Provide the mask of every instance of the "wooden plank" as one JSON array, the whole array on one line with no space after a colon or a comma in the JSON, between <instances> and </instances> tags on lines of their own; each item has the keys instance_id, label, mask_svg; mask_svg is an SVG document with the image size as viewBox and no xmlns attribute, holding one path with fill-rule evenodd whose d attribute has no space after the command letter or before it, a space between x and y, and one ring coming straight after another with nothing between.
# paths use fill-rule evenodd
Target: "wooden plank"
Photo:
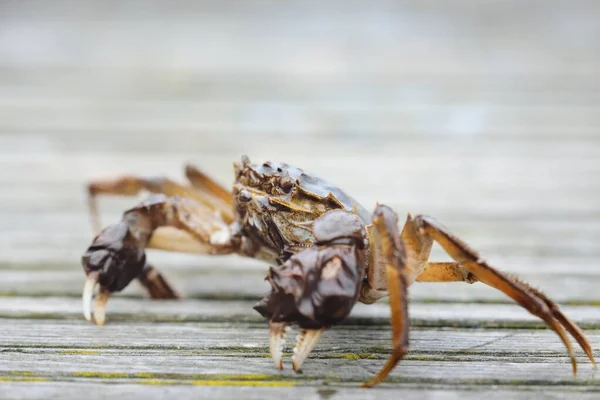
<instances>
[{"instance_id":1,"label":"wooden plank","mask_svg":"<svg viewBox=\"0 0 600 400\"><path fill-rule=\"evenodd\" d=\"M151 252L150 257L191 300L160 303L142 299L135 285L109 302L108 326L100 328L86 323L81 316L80 292L83 276L77 259L91 240L83 190L89 178L127 173L181 177L181 164L192 159L227 184L231 179L231 162L247 152L257 162L277 156L339 184L368 207L381 200L401 212L426 213L436 216L502 270L518 274L566 305L564 312L584 327L593 345L600 340L600 314L597 307L599 218L600 98L597 77L600 61L595 38L600 34L600 9L595 2L527 4L514 0L492 4L463 0L447 5L418 0L320 3L294 2L284 5L262 0L250 5L229 1L199 3L187 0L148 4L59 0L51 6L35 1L0 3L0 187L0 328L0 398L206 397L241 398L528 398L598 398L600 383L579 349L580 375L573 379L562 343L541 322L484 285L426 284L411 287L411 352L384 386L373 392L354 388L381 367L390 350L388 305L357 306L347 323L328 332L301 375L276 371L268 357L266 322L250 307L265 289L263 264L236 258L204 258ZM102 199L103 220L114 222L135 199ZM446 259L437 249L435 259Z\"/></svg>"},{"instance_id":2,"label":"wooden plank","mask_svg":"<svg viewBox=\"0 0 600 400\"><path fill-rule=\"evenodd\" d=\"M230 261L221 261L182 258L179 267L170 260L165 269L163 260L152 257L152 261L158 266L169 281L183 296L193 299L218 299L257 300L271 288L264 280L267 268L264 264ZM80 266L68 264L51 269L36 265L17 264L8 269L0 269L0 296L57 296L80 297L84 279L84 274ZM597 289L600 285L600 277L597 272L589 267L593 262L583 266L586 270L574 270L570 273L552 272L552 266L544 262L532 263L523 273L517 268L506 268L505 271L518 274L520 278L540 288L556 301L566 304L598 304L600 296ZM410 298L412 302L490 302L513 303L504 294L481 283L472 284L456 283L416 283L410 287ZM115 297L143 297L147 294L136 281ZM565 260L555 265L557 269L564 268L567 264L571 268L575 262ZM239 264L248 266L240 270ZM546 273L542 272L547 268L551 270ZM198 265L189 265L193 261Z\"/></svg>"},{"instance_id":3,"label":"wooden plank","mask_svg":"<svg viewBox=\"0 0 600 400\"><path fill-rule=\"evenodd\" d=\"M107 321L117 323L125 321L190 322L214 321L223 322L243 321L263 323L266 321L251 307L257 302L251 301L190 300L180 301L159 301L116 298L109 300ZM517 305L509 304L413 303L410 307L410 316L416 326L511 327L544 327L544 323ZM4 297L0 303L0 317L5 318L72 319L83 320L81 299L72 298L50 297L39 298L31 297ZM389 325L389 306L383 302L372 305L357 304L346 323L352 325ZM596 306L565 306L561 308L569 318L585 327L593 328L600 325L600 308Z\"/></svg>"},{"instance_id":4,"label":"wooden plank","mask_svg":"<svg viewBox=\"0 0 600 400\"><path fill-rule=\"evenodd\" d=\"M107 357L128 355L149 357L174 356L180 357L209 355L230 356L242 355L255 358L268 355L268 331L266 323L221 322L213 323L161 323L120 321L98 327L81 320L3 319L2 324L11 326L0 339L1 356L8 359L19 353L32 355L44 353L49 356L79 356L83 361L86 355ZM415 327L411 331L409 360L423 361L429 357L458 361L493 359L502 361L527 362L535 358L540 362L550 362L551 357L560 358L562 363L568 363L564 346L557 336L551 330L519 328L493 328L475 329L455 327ZM389 354L391 343L391 333L389 327L376 325L371 328L366 325L346 325L332 328L323 336L314 354L315 359L343 358L347 354L354 354L356 359L366 358L383 359ZM586 335L592 344L600 340L600 329L586 329ZM286 348L293 347L296 328L289 335ZM582 351L576 349L578 356L585 358ZM76 350L94 350L87 354ZM2 371L10 370L7 365Z\"/></svg>"},{"instance_id":5,"label":"wooden plank","mask_svg":"<svg viewBox=\"0 0 600 400\"><path fill-rule=\"evenodd\" d=\"M207 73L215 71L242 74L264 71L279 76L339 75L344 77L355 71L377 73L386 78L400 74L453 72L467 77L485 74L504 75L535 71L540 75L570 70L574 74L594 74L597 58L593 38L597 32L597 3L586 1L573 5L555 1L542 13L535 4L527 5L515 1L489 4L468 1L442 7L433 7L431 2L406 1L399 3L378 2L377 8L358 2L332 2L318 14L312 13L315 2L296 3L284 7L265 0L252 7L230 2L212 2L207 6L188 1L179 1L177 7L169 8L158 1L136 15L128 6L98 5L92 2L61 1L56 7L25 3L5 5L3 24L17 21L27 27L37 23L38 30L28 29L31 51L37 51L35 59L13 49L23 42L7 43L7 65L86 66L121 68L143 68L152 65L170 69L196 69ZM53 43L64 37L73 37L74 33L80 34L71 43L72 52L61 51L62 46L42 47L45 42ZM524 40L515 32L530 32L529 40ZM85 30L79 24L83 19L91 23ZM210 41L198 42L197 37L211 37ZM171 23L168 30L162 22L166 17ZM172 36L178 37L177 47L173 47ZM497 32L506 32L501 41L497 37ZM575 20L581 29L570 29ZM511 22L511 31L506 30L506 20ZM424 46L436 51L422 52ZM111 35L96 35L97 30ZM135 80L137 74L131 74L130 79Z\"/></svg>"},{"instance_id":6,"label":"wooden plank","mask_svg":"<svg viewBox=\"0 0 600 400\"><path fill-rule=\"evenodd\" d=\"M70 381L86 378L90 380L134 383L152 380L165 385L208 383L215 380L226 386L235 385L238 380L263 381L274 386L283 381L298 385L320 386L324 383L334 386L363 381L381 366L389 351L389 330L359 330L340 327L328 331L301 375L294 374L289 368L281 372L274 368L268 354L268 338L264 327L255 328L244 324L164 324L128 323L98 327L80 322L12 320L10 331L0 339L0 375L16 380L25 377L47 380ZM389 383L393 385L419 384L434 385L498 385L510 388L514 385L557 385L598 387L600 383L589 364L580 356L580 378L574 379L563 346L553 332L520 330L493 330L473 331L426 329L413 331L411 335L411 352L393 373ZM588 332L591 341L597 341L600 334L598 330Z\"/></svg>"},{"instance_id":7,"label":"wooden plank","mask_svg":"<svg viewBox=\"0 0 600 400\"><path fill-rule=\"evenodd\" d=\"M218 380L219 376L227 375L235 377L256 376L268 383L275 381L271 386L284 386L284 382L291 382L287 385L335 385L341 382L355 386L371 377L384 364L383 360L362 359L358 360L332 359L312 360L306 365L300 377L289 369L279 372L268 357L247 359L243 357L200 356L173 357L166 355L149 358L141 356L70 356L63 355L53 356L45 354L41 356L21 354L20 357L10 357L11 370L24 372L35 377L47 378L53 376L70 378L80 376L88 376L114 380L147 376L163 384L175 383L179 380L187 381ZM422 384L491 385L509 386L520 385L583 385L597 388L600 384L590 364L580 366L582 370L580 381L573 377L569 362L558 362L554 357L545 362L477 361L421 361L405 360L400 368L395 369L388 380L389 384L402 383ZM228 384L233 387L235 381Z\"/></svg>"},{"instance_id":8,"label":"wooden plank","mask_svg":"<svg viewBox=\"0 0 600 400\"><path fill-rule=\"evenodd\" d=\"M167 349L150 351L133 349L110 350L60 348L54 350L24 349L17 352L3 351L0 355L0 375L16 380L20 377L40 378L44 380L72 380L76 378L87 378L102 382L143 382L151 379L163 385L190 384L219 380L223 386L234 386L239 381L260 381L266 386L289 385L308 386L332 385L354 385L365 380L381 367L387 355L383 353L375 354L370 350L364 353L331 351L319 352L307 363L301 375L295 373L288 367L282 371L277 370L263 347L260 352L246 354L245 350L213 351L171 351ZM409 356L394 371L388 382L392 386L400 384L441 385L497 385L507 387L518 385L556 385L598 387L600 383L589 363L580 358L580 378L574 378L567 357L562 354L548 352L538 347L529 346L527 355L494 353L488 355L475 353L468 355L447 354L438 351L421 353ZM527 342L533 344L537 338L530 336ZM170 331L177 336L177 328ZM261 342L266 346L266 336ZM507 345L514 342L507 339ZM539 356L534 349L540 349ZM324 343L320 348L328 348Z\"/></svg>"},{"instance_id":9,"label":"wooden plank","mask_svg":"<svg viewBox=\"0 0 600 400\"><path fill-rule=\"evenodd\" d=\"M599 106L562 107L564 106L533 107L525 105L514 109L500 105L488 110L475 105L463 104L448 106L424 105L417 109L410 107L395 107L382 110L376 109L357 110L352 104L314 105L307 107L297 102L286 104L285 99L281 107L285 107L290 119L295 118L301 122L298 126L288 128L289 133L297 134L308 132L317 133L331 131L331 124L336 131L348 126L362 126L383 139L394 136L398 126L402 126L404 135L423 133L434 135L457 136L468 135L472 129L471 137L481 131L491 132L493 136L502 136L502 132L516 133L529 129L535 132L545 132L556 135L566 129L584 135L593 131L600 123L598 115ZM1 128L6 131L35 131L40 129L92 133L100 131L133 131L142 134L147 131L166 130L176 131L196 129L201 132L236 132L274 132L283 122L260 121L258 127L243 120L228 120L227 116L244 113L251 107L264 108L264 113L275 113L279 110L250 101L232 109L207 105L202 107L172 110L168 106L154 107L144 107L140 110L134 109L108 108L98 105L78 111L69 108L55 110L52 106L44 107L0 108ZM100 107L107 118L104 122L90 126L87 114L97 112ZM452 126L452 117L457 118L462 114L481 119L467 124ZM425 122L433 116L447 120L447 124L440 124L434 128ZM142 121L138 118L140 113L152 115L151 119ZM32 113L36 113L36 119L26 119ZM567 126L573 121L579 121L575 127ZM119 141L131 142L134 138L130 137ZM193 114L193 119L185 117Z\"/></svg>"},{"instance_id":10,"label":"wooden plank","mask_svg":"<svg viewBox=\"0 0 600 400\"><path fill-rule=\"evenodd\" d=\"M391 397L397 397L408 400L417 400L425 398L442 398L452 400L474 400L484 398L491 400L503 400L507 398L520 400L539 399L555 399L568 398L586 400L597 399L598 393L592 390L575 387L554 386L544 389L538 387L522 386L518 388L469 386L459 386L452 389L443 386L425 389L418 385L406 385L390 387L380 387L375 390L370 390L342 387L297 387L292 390L279 388L216 386L203 385L201 382L179 386L156 386L157 382L147 383L122 383L112 382L108 384L78 380L69 381L26 383L13 382L0 384L0 395L7 399L37 399L44 400L49 398L78 399L83 395L90 400L110 398L125 398L142 397L148 399L163 399L167 397L181 399L195 399L200 398L223 399L241 398L251 400L277 399L283 396L314 400L326 399L337 400L345 399L354 400L373 400Z\"/></svg>"}]
</instances>

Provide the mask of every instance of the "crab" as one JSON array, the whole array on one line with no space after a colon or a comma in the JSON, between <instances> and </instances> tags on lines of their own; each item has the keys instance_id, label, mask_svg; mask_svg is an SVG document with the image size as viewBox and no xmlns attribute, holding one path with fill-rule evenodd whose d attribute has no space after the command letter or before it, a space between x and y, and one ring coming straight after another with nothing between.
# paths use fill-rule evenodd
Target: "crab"
<instances>
[{"instance_id":1,"label":"crab","mask_svg":"<svg viewBox=\"0 0 600 400\"><path fill-rule=\"evenodd\" d=\"M210 255L235 254L262 260L271 265L265 277L272 289L253 308L269 321L269 346L276 368L283 369L283 346L286 333L293 323L301 329L292 357L292 368L298 372L325 330L347 318L356 302L371 304L388 295L391 312L392 352L379 373L363 385L369 387L383 381L408 351L409 338L408 287L415 282L480 282L501 291L532 314L540 318L560 337L566 348L575 374L578 365L567 332L576 340L595 367L595 362L590 344L579 327L568 319L554 302L536 288L489 265L479 254L432 217L408 215L401 231L397 214L386 205L378 204L371 214L344 191L298 168L282 163L268 162L254 165L245 155L239 163L234 163L235 181L230 191L192 165L186 165L187 185L182 185L166 178L127 176L89 182L88 191L93 224L99 233L81 259L87 277L83 292L83 311L86 319L100 325L105 323L106 304L111 294L123 290L133 279L138 279L152 298L163 299L179 298L178 294L156 268L147 261L145 248ZM149 198L124 213L121 221L100 230L97 205L97 195L134 195L144 191L152 193ZM438 243L454 261L450 262L431 262L429 256L434 241ZM92 314L92 299L98 286L98 291Z\"/></svg>"}]
</instances>

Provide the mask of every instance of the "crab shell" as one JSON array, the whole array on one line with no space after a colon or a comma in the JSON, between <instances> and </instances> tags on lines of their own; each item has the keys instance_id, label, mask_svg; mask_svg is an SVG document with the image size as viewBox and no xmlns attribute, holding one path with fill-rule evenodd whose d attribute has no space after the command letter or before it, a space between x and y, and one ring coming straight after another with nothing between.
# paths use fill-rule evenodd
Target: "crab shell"
<instances>
[{"instance_id":1,"label":"crab shell","mask_svg":"<svg viewBox=\"0 0 600 400\"><path fill-rule=\"evenodd\" d=\"M245 238L252 241L254 246L260 249L259 254L271 254L264 260L281 264L294 254L306 248L313 246L319 241L314 232L314 224L317 219L333 210L344 210L357 216L360 223L363 227L371 224L371 215L354 199L338 188L297 168L281 163L267 162L261 165L251 164L246 156L241 163L234 163L236 181L233 186L233 196L241 232ZM345 228L341 224L329 235L336 236L336 229L340 229L338 236L343 237Z\"/></svg>"},{"instance_id":2,"label":"crab shell","mask_svg":"<svg viewBox=\"0 0 600 400\"><path fill-rule=\"evenodd\" d=\"M269 162L259 165L252 165L245 157L240 164L235 164L236 180L234 187L234 200L242 237L253 242L258 254L271 254L273 263L280 266L270 268L267 278L273 289L254 307L259 313L274 322L296 323L305 328L318 328L335 324L346 318L356 301L365 271L365 250L368 246L365 226L371 222L371 215L353 199L338 188L289 165Z\"/></svg>"}]
</instances>

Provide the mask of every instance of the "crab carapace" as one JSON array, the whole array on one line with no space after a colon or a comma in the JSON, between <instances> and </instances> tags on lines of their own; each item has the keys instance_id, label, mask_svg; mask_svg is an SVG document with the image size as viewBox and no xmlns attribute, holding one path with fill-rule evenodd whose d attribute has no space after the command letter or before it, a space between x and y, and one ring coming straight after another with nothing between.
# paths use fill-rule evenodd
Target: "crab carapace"
<instances>
[{"instance_id":1,"label":"crab carapace","mask_svg":"<svg viewBox=\"0 0 600 400\"><path fill-rule=\"evenodd\" d=\"M541 319L558 334L566 347L576 373L576 360L567 332L572 335L595 366L591 347L581 330L564 315L553 301L531 286L492 267L473 250L432 217L408 215L401 231L396 213L383 204L370 213L340 189L300 169L281 163L252 164L245 155L239 163L234 163L235 181L230 191L193 166L186 166L187 184L182 185L168 179L127 176L90 182L88 189L93 225L100 231L96 200L99 194L133 195L145 190L153 194L145 201L125 212L121 221L102 230L81 258L87 278L83 293L84 316L92 321L92 298L98 285L93 321L101 326L105 321L105 305L111 293L122 290L136 277L153 298L177 298L178 294L146 259L145 248L210 255L234 254L260 259L271 264L266 277L272 288L254 308L270 321L269 346L276 367L283 369L283 341L289 324L297 324L301 329L292 358L293 370L299 370L325 330L346 318L357 301L370 304L387 295L391 306L392 353L382 370L363 386L371 386L383 380L408 350L409 325L407 288L415 281L438 282L462 281L468 283L481 282L499 290ZM454 262L429 262L432 243L437 242L452 258Z\"/></svg>"}]
</instances>

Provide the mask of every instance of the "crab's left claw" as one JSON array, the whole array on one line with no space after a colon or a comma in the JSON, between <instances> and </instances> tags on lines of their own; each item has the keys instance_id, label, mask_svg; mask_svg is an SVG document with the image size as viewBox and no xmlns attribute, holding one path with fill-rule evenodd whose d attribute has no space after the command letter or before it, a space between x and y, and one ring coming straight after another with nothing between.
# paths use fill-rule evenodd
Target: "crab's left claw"
<instances>
[{"instance_id":1,"label":"crab's left claw","mask_svg":"<svg viewBox=\"0 0 600 400\"><path fill-rule=\"evenodd\" d=\"M143 249L140 249L135 240L129 232L127 225L122 222L118 224L109 226L97 236L82 258L82 263L87 276L82 295L84 317L89 321L93 320L98 325L105 324L106 304L112 292L119 291L126 287L129 283L141 273L145 264L145 255ZM96 299L96 303L92 314L92 302L96 286L100 286Z\"/></svg>"}]
</instances>

